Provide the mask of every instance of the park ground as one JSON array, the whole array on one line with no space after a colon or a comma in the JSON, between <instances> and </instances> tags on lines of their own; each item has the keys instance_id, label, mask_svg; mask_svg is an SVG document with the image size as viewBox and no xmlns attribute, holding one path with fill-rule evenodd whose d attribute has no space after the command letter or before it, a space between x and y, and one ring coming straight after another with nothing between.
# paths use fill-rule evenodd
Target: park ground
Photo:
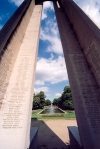
<instances>
[{"instance_id":1,"label":"park ground","mask_svg":"<svg viewBox=\"0 0 100 149\"><path fill-rule=\"evenodd\" d=\"M38 149L69 149L69 145L70 141L69 140L69 136L67 126L77 126L77 123L75 117L75 113L70 111L69 112L67 111L68 114L67 115L58 117L59 116L51 117L52 116L48 117L40 117L40 116L36 114L41 111L39 110L37 110L33 112L32 117L32 121L31 125L34 126L38 127L39 128L38 133Z\"/></svg>"},{"instance_id":2,"label":"park ground","mask_svg":"<svg viewBox=\"0 0 100 149\"><path fill-rule=\"evenodd\" d=\"M42 119L42 120L45 119L43 120L48 119L67 119L65 118L69 119L67 118L71 119L76 118L75 112L74 111L64 110L66 113L67 114L57 114L51 115L49 114L48 116L44 114L45 115L39 115L38 113L43 110L39 109L37 110L33 110L32 113L32 118L35 119L39 119L37 120Z\"/></svg>"}]
</instances>

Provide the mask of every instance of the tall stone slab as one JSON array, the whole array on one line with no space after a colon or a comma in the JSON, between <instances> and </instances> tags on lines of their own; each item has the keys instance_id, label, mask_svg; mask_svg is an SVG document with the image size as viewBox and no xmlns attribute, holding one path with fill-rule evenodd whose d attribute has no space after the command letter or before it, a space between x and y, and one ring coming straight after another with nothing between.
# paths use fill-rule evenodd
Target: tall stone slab
<instances>
[{"instance_id":1,"label":"tall stone slab","mask_svg":"<svg viewBox=\"0 0 100 149\"><path fill-rule=\"evenodd\" d=\"M39 39L40 24L41 18L42 6L40 5L34 6L34 1L30 1L32 2L28 5L28 9L23 13L23 17L19 20L15 26L13 31L13 35L12 36L12 31L10 32L5 40L5 44L1 41L1 52L1 57L0 66L1 70L0 79L0 88L1 86L0 95L0 103L1 101L0 108L0 148L3 149L27 149L29 146L29 137L30 137L29 133L30 129L31 113L32 108L33 92L33 87L35 75L36 62L38 45ZM9 27L6 24L7 28Z\"/></svg>"},{"instance_id":2,"label":"tall stone slab","mask_svg":"<svg viewBox=\"0 0 100 149\"><path fill-rule=\"evenodd\" d=\"M99 57L99 53L100 51L98 47L100 46L100 41L96 39L99 38L100 34L99 30L94 24L78 6L71 0L60 0L58 6L56 2L54 2L54 5L58 24L58 26L60 33L64 54L65 59L68 72L69 79L71 87L72 94L76 115L81 141L84 149L100 149L100 141L96 141L100 139L100 99L99 94L100 96L99 87L99 64L100 62Z\"/></svg>"},{"instance_id":3,"label":"tall stone slab","mask_svg":"<svg viewBox=\"0 0 100 149\"><path fill-rule=\"evenodd\" d=\"M62 0L61 0L62 4L69 19L74 30L78 40L84 53L93 74L99 87L100 87L100 72L99 74L100 69L99 65L100 61L100 30L92 20L81 10L79 6L75 4L72 0L66 0L68 1ZM74 11L71 11L72 10Z\"/></svg>"}]
</instances>

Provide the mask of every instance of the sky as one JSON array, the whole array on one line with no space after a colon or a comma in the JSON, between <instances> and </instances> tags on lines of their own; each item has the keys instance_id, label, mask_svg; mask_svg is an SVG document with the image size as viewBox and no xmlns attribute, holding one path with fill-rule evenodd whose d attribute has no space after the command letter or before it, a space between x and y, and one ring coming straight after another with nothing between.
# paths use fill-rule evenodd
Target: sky
<instances>
[{"instance_id":1,"label":"sky","mask_svg":"<svg viewBox=\"0 0 100 149\"><path fill-rule=\"evenodd\" d=\"M47 97L46 98L51 100L51 101L55 98L56 98L60 97L62 92L63 92L63 88L67 85L69 85L68 77L64 59L60 37L57 25L56 20L55 14L52 2L48 1L44 3L43 8L41 24L40 37L39 43L38 54L36 70L36 76L35 81L34 92L37 93L40 91L44 91ZM75 1L96 24L99 28L100 26L100 1L98 0L85 0L83 1L79 0L75 0ZM23 1L24 0L0 0L0 29L2 29L2 28L7 21L16 10Z\"/></svg>"}]
</instances>

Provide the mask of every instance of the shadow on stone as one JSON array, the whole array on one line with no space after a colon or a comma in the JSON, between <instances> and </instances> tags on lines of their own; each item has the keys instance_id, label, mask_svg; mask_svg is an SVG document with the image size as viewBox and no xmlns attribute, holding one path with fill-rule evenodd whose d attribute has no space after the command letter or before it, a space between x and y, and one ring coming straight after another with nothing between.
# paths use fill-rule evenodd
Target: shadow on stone
<instances>
[{"instance_id":1,"label":"shadow on stone","mask_svg":"<svg viewBox=\"0 0 100 149\"><path fill-rule=\"evenodd\" d=\"M64 142L50 129L43 120L37 120L39 119L35 120L37 119L31 119L31 127L38 127L38 149L69 149L69 143Z\"/></svg>"}]
</instances>

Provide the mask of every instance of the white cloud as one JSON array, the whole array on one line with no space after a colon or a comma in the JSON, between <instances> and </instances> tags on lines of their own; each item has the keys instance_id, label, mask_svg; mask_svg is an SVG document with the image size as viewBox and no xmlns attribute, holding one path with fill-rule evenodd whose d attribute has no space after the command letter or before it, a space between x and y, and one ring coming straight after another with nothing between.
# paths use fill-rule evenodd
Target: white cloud
<instances>
[{"instance_id":1,"label":"white cloud","mask_svg":"<svg viewBox=\"0 0 100 149\"><path fill-rule=\"evenodd\" d=\"M76 0L76 4L77 2L78 4L83 10L88 16L89 14L89 16L97 25L98 26L100 27L100 1L94 0L87 0L89 1L85 0L84 1Z\"/></svg>"},{"instance_id":2,"label":"white cloud","mask_svg":"<svg viewBox=\"0 0 100 149\"><path fill-rule=\"evenodd\" d=\"M62 95L59 93L55 93L55 96L60 97Z\"/></svg>"},{"instance_id":3,"label":"white cloud","mask_svg":"<svg viewBox=\"0 0 100 149\"><path fill-rule=\"evenodd\" d=\"M54 10L53 3L49 1L47 1L43 3L43 9L46 9L44 10L49 9Z\"/></svg>"},{"instance_id":4,"label":"white cloud","mask_svg":"<svg viewBox=\"0 0 100 149\"><path fill-rule=\"evenodd\" d=\"M58 56L57 60L56 58L55 60L52 54L51 57L49 59L43 58L39 58L37 62L36 73L36 77L35 84L38 85L44 85L45 83L49 83L53 84L67 80L68 80L67 69L66 71L65 61L63 57L62 56Z\"/></svg>"},{"instance_id":5,"label":"white cloud","mask_svg":"<svg viewBox=\"0 0 100 149\"><path fill-rule=\"evenodd\" d=\"M42 20L46 19L47 18L47 14L43 11L42 12Z\"/></svg>"},{"instance_id":6,"label":"white cloud","mask_svg":"<svg viewBox=\"0 0 100 149\"><path fill-rule=\"evenodd\" d=\"M34 93L39 93L40 91L49 92L49 88L44 86L43 87L35 88L34 89Z\"/></svg>"},{"instance_id":7,"label":"white cloud","mask_svg":"<svg viewBox=\"0 0 100 149\"><path fill-rule=\"evenodd\" d=\"M46 19L47 17L47 11L50 10L54 11L53 3L49 1L47 1L43 3L43 9L42 16L42 20Z\"/></svg>"},{"instance_id":8,"label":"white cloud","mask_svg":"<svg viewBox=\"0 0 100 149\"><path fill-rule=\"evenodd\" d=\"M46 94L46 97L50 97L52 95L50 94Z\"/></svg>"},{"instance_id":9,"label":"white cloud","mask_svg":"<svg viewBox=\"0 0 100 149\"><path fill-rule=\"evenodd\" d=\"M14 5L18 6L25 0L9 0L10 2L16 4Z\"/></svg>"},{"instance_id":10,"label":"white cloud","mask_svg":"<svg viewBox=\"0 0 100 149\"><path fill-rule=\"evenodd\" d=\"M40 39L44 41L48 41L49 43L49 45L47 49L47 52L52 52L58 54L63 54L63 52L61 42L59 35L57 24L55 21L55 19L51 20L48 20L46 23L46 27L42 27L41 30L40 35Z\"/></svg>"}]
</instances>

